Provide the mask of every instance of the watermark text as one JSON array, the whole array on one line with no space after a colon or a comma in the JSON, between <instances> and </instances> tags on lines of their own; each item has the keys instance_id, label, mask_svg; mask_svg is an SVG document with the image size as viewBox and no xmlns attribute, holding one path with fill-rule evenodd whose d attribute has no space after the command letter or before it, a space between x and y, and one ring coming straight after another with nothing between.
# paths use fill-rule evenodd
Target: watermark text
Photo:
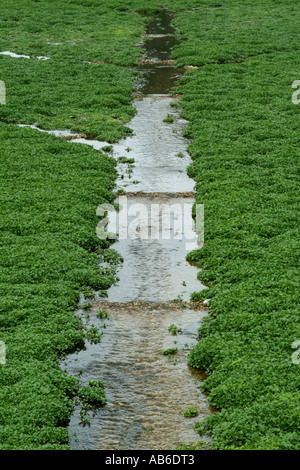
<instances>
[{"instance_id":1,"label":"watermark text","mask_svg":"<svg viewBox=\"0 0 300 470\"><path fill-rule=\"evenodd\" d=\"M119 208L118 212L112 204L101 204L98 208L96 213L101 219L97 226L96 230L97 236L101 239L121 240L130 239L155 240L181 240L185 242L185 246L187 250L201 248L204 243L204 205L191 202L180 202L173 199L165 201L161 200L157 202L144 202L136 201L125 196L120 196L118 202ZM192 211L195 204L195 218L192 217Z\"/></svg>"},{"instance_id":2,"label":"watermark text","mask_svg":"<svg viewBox=\"0 0 300 470\"><path fill-rule=\"evenodd\" d=\"M6 104L6 87L4 81L1 81L0 79L0 104Z\"/></svg>"},{"instance_id":3,"label":"watermark text","mask_svg":"<svg viewBox=\"0 0 300 470\"><path fill-rule=\"evenodd\" d=\"M2 341L0 341L0 364L6 364L6 346L4 342Z\"/></svg>"}]
</instances>

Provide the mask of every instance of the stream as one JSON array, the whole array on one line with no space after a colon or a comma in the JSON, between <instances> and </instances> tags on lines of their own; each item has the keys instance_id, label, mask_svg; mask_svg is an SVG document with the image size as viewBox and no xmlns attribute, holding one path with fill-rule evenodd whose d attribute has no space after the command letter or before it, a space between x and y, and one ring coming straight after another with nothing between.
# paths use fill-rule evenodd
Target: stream
<instances>
[{"instance_id":1,"label":"stream","mask_svg":"<svg viewBox=\"0 0 300 470\"><path fill-rule=\"evenodd\" d=\"M107 231L120 234L112 246L125 259L118 271L118 282L109 289L106 298L96 297L87 313L83 306L88 300L82 296L77 313L84 321L97 326L104 332L99 344L86 341L84 349L67 357L62 365L69 375L79 375L83 383L96 379L104 382L107 404L92 413L89 426L81 424L80 407L76 405L69 426L72 450L173 450L185 444L192 445L201 438L194 430L195 422L201 421L211 413L207 397L200 389L201 373L187 365L187 355L197 342L197 332L206 311L189 302L191 293L206 288L196 279L199 268L185 261L186 254L198 245L192 215L194 181L185 173L190 161L187 149L188 142L183 136L186 121L180 117L179 97L170 95L177 79L184 72L177 69L170 60L170 53L176 42L176 31L171 22L173 17L165 10L150 23L141 41L146 50L144 60L136 67L143 73L137 84L136 115L129 124L134 134L113 146L113 155L118 161L118 186L123 192L116 200L120 205L120 211L110 213ZM107 143L75 138L72 142L85 143L99 150ZM182 414L189 406L198 409L198 416L186 418ZM96 314L99 310L107 312L107 317L102 319ZM209 443L209 437L201 436L202 441ZM174 354L163 354L170 348Z\"/></svg>"}]
</instances>

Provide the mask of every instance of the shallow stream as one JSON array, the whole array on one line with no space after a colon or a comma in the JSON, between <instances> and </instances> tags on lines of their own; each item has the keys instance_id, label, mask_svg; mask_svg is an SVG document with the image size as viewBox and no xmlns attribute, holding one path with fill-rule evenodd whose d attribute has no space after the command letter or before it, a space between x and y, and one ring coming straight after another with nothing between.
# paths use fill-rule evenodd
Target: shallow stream
<instances>
[{"instance_id":1,"label":"shallow stream","mask_svg":"<svg viewBox=\"0 0 300 470\"><path fill-rule=\"evenodd\" d=\"M104 332L99 345L86 342L84 350L68 356L63 366L73 376L80 372L83 384L92 379L101 380L105 385L107 404L93 414L89 427L80 424L80 408L76 406L70 422L71 449L104 450L176 449L183 444L192 444L200 439L194 428L194 423L203 419L211 412L206 397L199 388L202 375L187 364L187 354L197 342L197 331L206 312L189 303L191 293L205 288L197 279L198 268L185 261L186 254L198 245L191 215L194 183L185 173L190 161L187 151L187 140L182 137L187 122L180 118L176 97L169 95L180 72L172 64L160 63L169 60L171 50L176 42L176 32L171 23L172 16L165 11L151 22L142 40L146 48L145 62L139 65L142 75L137 92L142 95L135 102L137 113L129 124L134 134L113 146L113 155L119 162L118 188L124 191L120 199L121 209L118 223L110 216L108 230L118 232L119 238L112 246L125 259L118 273L119 281L109 289L107 299L96 298L88 313L82 308L83 298L77 313L89 323L97 326ZM79 138L72 141L87 144L99 149L108 144ZM189 407L197 408L199 416L191 418L184 417L183 412ZM109 317L101 320L97 315L97 310L105 310ZM129 164L120 161L120 156L131 159ZM178 327L177 334L173 334L171 325ZM168 355L162 353L171 348L174 354ZM168 223L163 218L164 210L169 216ZM131 232L127 229L131 217Z\"/></svg>"}]
</instances>

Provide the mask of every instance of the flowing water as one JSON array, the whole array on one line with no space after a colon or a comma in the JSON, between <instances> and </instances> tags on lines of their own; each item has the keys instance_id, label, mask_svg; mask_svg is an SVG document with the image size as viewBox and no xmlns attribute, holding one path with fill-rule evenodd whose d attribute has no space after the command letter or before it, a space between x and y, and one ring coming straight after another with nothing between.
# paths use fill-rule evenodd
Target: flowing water
<instances>
[{"instance_id":1,"label":"flowing water","mask_svg":"<svg viewBox=\"0 0 300 470\"><path fill-rule=\"evenodd\" d=\"M108 312L109 318L104 320L106 327L100 344L93 345L87 344L86 349L69 358L66 364L68 372L75 375L79 369L84 370L81 379L100 379L105 385L107 404L95 412L91 419L91 426L81 426L80 421L80 409L76 408L70 423L71 445L74 450L138 450L159 449L172 450L184 443L191 444L200 439L193 428L195 422L200 421L209 414L207 399L198 388L201 378L201 374L187 365L186 355L197 341L197 330L205 312L173 305L133 303L114 304L99 302L89 314L91 324L97 324L96 308L104 309ZM191 406L198 409L199 415L194 418L185 418L182 413ZM174 336L168 329L173 323L183 331ZM177 348L177 353L168 357L161 353L170 348Z\"/></svg>"},{"instance_id":2,"label":"flowing water","mask_svg":"<svg viewBox=\"0 0 300 470\"><path fill-rule=\"evenodd\" d=\"M124 238L118 240L114 247L124 259L123 263L118 272L119 281L108 290L108 299L113 302L135 301L164 302L179 298L185 301L189 301L191 292L202 290L202 285L197 279L197 267L192 265L184 259L189 250L197 246L191 213L191 209L193 202L192 198L153 196L145 197L121 197L120 200L125 199L123 205L124 213L129 215L123 219L130 230L124 232ZM135 218L137 212L144 217ZM162 220L165 214L167 221ZM175 209L172 214L170 208Z\"/></svg>"},{"instance_id":3,"label":"flowing water","mask_svg":"<svg viewBox=\"0 0 300 470\"><path fill-rule=\"evenodd\" d=\"M82 308L83 297L77 313L89 324L96 325L104 332L99 344L86 343L84 349L67 357L63 365L69 374L75 375L80 371L82 383L98 378L105 384L107 404L93 413L89 426L81 425L80 408L76 406L69 425L72 450L111 450L174 449L183 444L192 444L200 439L194 430L194 423L202 420L211 413L206 396L200 391L201 373L187 365L187 354L197 342L197 331L206 312L189 301L191 293L205 288L197 279L198 268L185 261L186 253L197 246L197 238L191 213L194 202L193 194L194 182L186 174L189 158L186 139L182 137L187 122L180 118L178 106L171 106L180 98L168 95L181 72L171 64L161 63L169 61L171 49L176 42L176 32L171 23L171 14L164 12L150 23L143 39L146 64L138 65L143 75L137 86L140 97L135 103L137 113L130 123L134 135L113 146L113 155L118 161L119 178L117 186L125 192L116 200L120 205L120 212L111 212L107 230L119 235L113 247L125 259L118 273L119 281L109 289L107 299L95 298L88 313ZM73 140L101 149L106 143L77 138ZM184 418L183 413L188 406L197 408L199 415L193 418ZM97 315L97 310L105 310L109 317L101 320ZM165 122L164 118L172 116L171 122ZM175 335L170 325L178 327ZM174 354L162 354L170 349ZM209 438L200 438L209 442Z\"/></svg>"}]
</instances>

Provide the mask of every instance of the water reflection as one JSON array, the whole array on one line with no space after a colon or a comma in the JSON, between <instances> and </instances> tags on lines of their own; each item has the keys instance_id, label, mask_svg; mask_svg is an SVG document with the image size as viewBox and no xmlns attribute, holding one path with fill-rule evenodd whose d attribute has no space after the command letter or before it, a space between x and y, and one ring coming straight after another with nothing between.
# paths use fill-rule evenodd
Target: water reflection
<instances>
[{"instance_id":1,"label":"water reflection","mask_svg":"<svg viewBox=\"0 0 300 470\"><path fill-rule=\"evenodd\" d=\"M173 307L157 309L153 306L128 304L113 305L100 302L90 313L90 322L97 325L96 308L104 309L108 312L109 320L105 319L106 327L100 345L86 344L86 349L68 358L66 365L68 372L74 374L79 370L83 370L82 380L98 379L105 383L107 400L107 405L97 411L91 421L90 427L80 426L79 408L75 410L70 423L71 447L78 450L94 450L115 449L119 450L160 449L174 449L184 443L193 443L200 438L193 429L194 423L203 419L210 413L206 396L199 389L201 374L187 366L186 356L197 340L197 330L205 312L201 311ZM199 415L194 418L184 418L183 411L190 406L197 408ZM165 356L162 352L170 348L178 348L177 353L171 356ZM174 336L168 329L173 323L182 331Z\"/></svg>"},{"instance_id":2,"label":"water reflection","mask_svg":"<svg viewBox=\"0 0 300 470\"><path fill-rule=\"evenodd\" d=\"M176 83L180 77L184 74L184 70L176 67L170 64L152 64L148 62L163 61L170 61L172 48L177 44L176 28L172 25L172 16L167 10L162 10L161 14L154 18L148 25L144 39L141 44L145 50L144 57L144 63L136 67L142 74L142 79L137 81L136 85L138 93L149 94L165 94L169 93L175 89Z\"/></svg>"},{"instance_id":3,"label":"water reflection","mask_svg":"<svg viewBox=\"0 0 300 470\"><path fill-rule=\"evenodd\" d=\"M64 365L68 373L75 375L80 369L83 383L97 378L105 384L107 404L95 412L89 428L80 425L80 410L76 407L70 422L71 448L87 450L171 450L183 444L192 444L200 439L192 427L196 421L201 421L211 413L206 396L199 388L201 374L187 365L187 354L197 342L197 331L206 312L179 301L169 302L180 295L186 301L192 292L204 288L197 279L197 268L185 262L186 250L179 240L171 237L166 240L144 240L140 238L119 240L113 247L124 257L125 262L119 273L120 283L109 290L107 302L96 300L87 320L104 331L100 344L91 344L86 341L85 349L68 357ZM137 92L151 94L135 102L137 113L129 125L135 134L113 146L114 157L119 161L120 157L132 159L130 165L118 164L119 175L118 186L126 192L171 193L178 203L178 193L193 192L194 181L187 176L186 170L190 160L187 150L187 142L183 137L186 121L182 120L176 108L170 105L176 99L167 96L181 72L173 66L158 63L140 65L144 79L139 83ZM170 58L170 53L176 42L176 32L171 23L171 15L165 10L148 24L144 40L146 60L165 60ZM184 418L183 413L187 407L197 408L199 415L194 418ZM74 142L83 142L100 149L105 144L76 138ZM107 311L109 319L100 320L97 316L98 309ZM152 204L151 197L147 201L143 196L142 204ZM172 356L162 353L172 349ZM79 309L78 314L84 316L84 309ZM171 118L168 123L164 121L166 117ZM175 325L177 334L172 334Z\"/></svg>"},{"instance_id":4,"label":"water reflection","mask_svg":"<svg viewBox=\"0 0 300 470\"><path fill-rule=\"evenodd\" d=\"M197 279L198 268L185 261L186 253L197 246L197 238L194 228L194 223L191 213L193 199L180 197L174 198L167 197L163 198L159 196L122 198L119 199L124 206L120 212L120 221L115 222L116 214L111 217L114 221L109 223L107 228L108 232L114 232L118 226L119 240L112 246L123 256L124 261L118 272L119 282L108 290L108 299L112 301L129 301L136 300L161 302L180 298L185 301L189 301L192 292L201 290L205 287ZM121 226L121 221L125 221L125 227Z\"/></svg>"}]
</instances>

